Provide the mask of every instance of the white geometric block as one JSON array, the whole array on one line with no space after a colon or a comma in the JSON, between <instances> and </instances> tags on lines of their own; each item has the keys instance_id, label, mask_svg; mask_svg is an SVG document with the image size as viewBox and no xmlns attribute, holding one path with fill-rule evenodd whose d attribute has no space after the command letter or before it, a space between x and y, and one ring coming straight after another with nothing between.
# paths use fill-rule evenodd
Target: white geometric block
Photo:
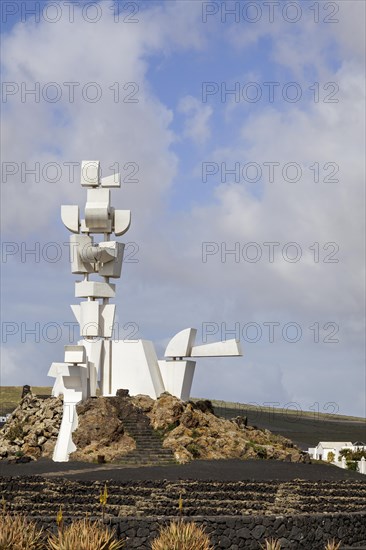
<instances>
[{"instance_id":1,"label":"white geometric block","mask_svg":"<svg viewBox=\"0 0 366 550\"><path fill-rule=\"evenodd\" d=\"M174 336L170 341L167 346L165 353L165 357L187 357L191 355L192 346L193 346L197 332L197 329L192 328L188 328L181 331Z\"/></svg>"},{"instance_id":2,"label":"white geometric block","mask_svg":"<svg viewBox=\"0 0 366 550\"><path fill-rule=\"evenodd\" d=\"M127 232L130 226L131 222L131 210L114 210L113 219L113 230L116 236L120 236Z\"/></svg>"},{"instance_id":3,"label":"white geometric block","mask_svg":"<svg viewBox=\"0 0 366 550\"><path fill-rule=\"evenodd\" d=\"M115 284L106 283L106 282L85 281L75 282L75 297L82 298L88 297L97 298L115 298Z\"/></svg>"},{"instance_id":4,"label":"white geometric block","mask_svg":"<svg viewBox=\"0 0 366 550\"><path fill-rule=\"evenodd\" d=\"M131 395L144 394L156 399L159 395L165 391L164 385L158 364L156 353L152 342L145 340L123 340L118 341L111 341L112 349L112 364L111 395L115 395L118 389L129 389Z\"/></svg>"},{"instance_id":5,"label":"white geometric block","mask_svg":"<svg viewBox=\"0 0 366 550\"><path fill-rule=\"evenodd\" d=\"M99 319L100 311L99 312L100 305L98 301L89 301L85 302L81 302L80 307L81 307L80 326L80 333L82 337L96 337L101 335L101 328L99 323Z\"/></svg>"},{"instance_id":6,"label":"white geometric block","mask_svg":"<svg viewBox=\"0 0 366 550\"><path fill-rule=\"evenodd\" d=\"M85 187L95 187L99 185L100 177L100 161L82 161L81 166L81 185Z\"/></svg>"},{"instance_id":7,"label":"white geometric block","mask_svg":"<svg viewBox=\"0 0 366 550\"><path fill-rule=\"evenodd\" d=\"M98 273L102 276L110 277L115 278L120 278L121 273L125 244L113 241L101 242L99 246L102 250L104 248L105 253L114 254L114 257L111 258L112 261L103 262L101 258L102 265L99 265Z\"/></svg>"},{"instance_id":8,"label":"white geometric block","mask_svg":"<svg viewBox=\"0 0 366 550\"><path fill-rule=\"evenodd\" d=\"M193 346L191 352L191 357L208 357L231 356L241 356L242 354L239 341L235 339L231 339L231 340L216 342L197 346Z\"/></svg>"},{"instance_id":9,"label":"white geometric block","mask_svg":"<svg viewBox=\"0 0 366 550\"><path fill-rule=\"evenodd\" d=\"M92 238L86 235L76 235L70 235L70 246L71 268L72 273L77 274L83 274L90 273L94 272L94 266L91 262L91 257L87 255L88 250L92 247L93 242Z\"/></svg>"},{"instance_id":10,"label":"white geometric block","mask_svg":"<svg viewBox=\"0 0 366 550\"><path fill-rule=\"evenodd\" d=\"M121 185L121 178L119 173L117 174L113 174L109 176L101 178L101 187L106 188L119 188Z\"/></svg>"},{"instance_id":11,"label":"white geometric block","mask_svg":"<svg viewBox=\"0 0 366 550\"><path fill-rule=\"evenodd\" d=\"M63 223L68 229L74 233L78 233L80 225L79 206L75 205L61 205L61 218Z\"/></svg>"},{"instance_id":12,"label":"white geometric block","mask_svg":"<svg viewBox=\"0 0 366 550\"><path fill-rule=\"evenodd\" d=\"M81 309L83 303L99 304L99 318L98 322L93 321L94 324L98 323L99 329L99 333L94 335L109 338L113 335L113 330L115 311L116 307L115 304L108 304L102 305L95 301L93 302L83 302L80 304L70 306L73 312L76 319L80 326L80 333L83 337L81 325L82 327ZM94 336L91 334L92 326L86 328L87 332L86 336ZM88 355L89 361L90 359Z\"/></svg>"},{"instance_id":13,"label":"white geometric block","mask_svg":"<svg viewBox=\"0 0 366 550\"><path fill-rule=\"evenodd\" d=\"M87 200L85 208L85 225L90 228L93 233L93 229L107 229L110 218L110 189L99 188L95 189L87 189Z\"/></svg>"},{"instance_id":14,"label":"white geometric block","mask_svg":"<svg viewBox=\"0 0 366 550\"><path fill-rule=\"evenodd\" d=\"M166 391L184 401L188 401L190 397L191 388L193 380L196 362L194 361L181 361L177 360L167 361L158 361L160 370Z\"/></svg>"},{"instance_id":15,"label":"white geometric block","mask_svg":"<svg viewBox=\"0 0 366 550\"><path fill-rule=\"evenodd\" d=\"M110 218L107 222L105 227L103 228L96 228L88 227L85 222L82 218L80 226L80 232L83 233L91 233L89 232L96 233L112 233L112 221Z\"/></svg>"},{"instance_id":16,"label":"white geometric block","mask_svg":"<svg viewBox=\"0 0 366 550\"><path fill-rule=\"evenodd\" d=\"M53 362L49 370L47 375L51 377L55 378L55 380L52 391L52 395L53 397L57 397L63 393L64 386L63 384L61 375L59 373L59 367L64 364L63 363Z\"/></svg>"},{"instance_id":17,"label":"white geometric block","mask_svg":"<svg viewBox=\"0 0 366 550\"><path fill-rule=\"evenodd\" d=\"M64 362L67 363L85 363L86 358L84 346L78 345L65 345L64 348Z\"/></svg>"}]
</instances>

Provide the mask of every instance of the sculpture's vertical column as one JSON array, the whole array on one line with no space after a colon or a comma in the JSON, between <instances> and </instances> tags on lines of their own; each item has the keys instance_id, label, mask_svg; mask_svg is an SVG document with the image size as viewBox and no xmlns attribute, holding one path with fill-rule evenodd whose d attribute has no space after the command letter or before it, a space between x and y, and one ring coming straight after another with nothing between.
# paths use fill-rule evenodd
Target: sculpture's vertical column
<instances>
[{"instance_id":1,"label":"sculpture's vertical column","mask_svg":"<svg viewBox=\"0 0 366 550\"><path fill-rule=\"evenodd\" d=\"M100 178L100 165L98 161L83 161L81 171L81 185L87 189L87 199L85 207L85 218L80 220L78 206L62 206L62 219L67 228L74 233L70 238L71 260L71 273L83 275L83 279L75 283L75 297L87 299L78 305L71 306L75 316L80 325L80 332L88 352L87 356L90 361L89 374L90 395L95 395L97 378L100 377L102 395L110 395L111 379L111 348L110 341L112 334L115 311L115 305L109 303L110 299L115 297L115 285L110 282L110 278L120 278L123 259L124 244L110 240L111 234L122 235L129 229L131 216L130 211L116 210L110 205L110 188L120 188L119 174L104 178ZM93 235L102 235L104 240L95 244Z\"/></svg>"}]
</instances>

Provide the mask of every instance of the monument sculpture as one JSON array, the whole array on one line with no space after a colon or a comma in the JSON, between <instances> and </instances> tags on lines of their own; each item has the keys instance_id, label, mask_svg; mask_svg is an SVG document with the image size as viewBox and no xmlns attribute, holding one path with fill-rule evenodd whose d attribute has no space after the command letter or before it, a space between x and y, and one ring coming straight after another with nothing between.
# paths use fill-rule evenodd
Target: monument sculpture
<instances>
[{"instance_id":1,"label":"monument sculpture","mask_svg":"<svg viewBox=\"0 0 366 550\"><path fill-rule=\"evenodd\" d=\"M121 275L125 244L111 239L112 233L117 237L124 235L130 227L132 213L128 210L116 210L111 206L110 197L111 189L120 188L120 175L116 174L101 178L100 161L83 161L81 167L81 185L87 189L87 196L84 219L81 219L78 205L65 205L61 207L61 217L65 226L71 231L70 242L71 272L83 278L75 283L75 296L84 300L71 307L79 325L81 339L77 345L65 345L63 363L52 363L48 375L55 378L52 394L56 397L63 393L64 400L62 421L53 456L53 461L68 461L69 454L77 449L72 440L72 433L78 426L76 404L89 397L96 397L98 387L100 396L114 396L119 388L128 388L131 395L144 394L156 399L165 391L185 401L189 399L196 364L193 358L220 356L241 356L239 344L235 339L195 346L196 329L188 328L175 335L166 348L164 360L158 360L153 342L146 340L112 340L116 304L110 304L110 298L115 298L116 286L110 279L118 279ZM94 235L102 237L99 242L94 242Z\"/></svg>"}]
</instances>

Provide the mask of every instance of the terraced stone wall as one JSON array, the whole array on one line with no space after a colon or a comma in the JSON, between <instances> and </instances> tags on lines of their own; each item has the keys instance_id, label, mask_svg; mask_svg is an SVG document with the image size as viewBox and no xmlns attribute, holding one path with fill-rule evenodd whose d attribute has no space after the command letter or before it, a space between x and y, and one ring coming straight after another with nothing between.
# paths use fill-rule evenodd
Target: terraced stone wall
<instances>
[{"instance_id":1,"label":"terraced stone wall","mask_svg":"<svg viewBox=\"0 0 366 550\"><path fill-rule=\"evenodd\" d=\"M204 525L216 550L221 549L237 550L241 549L258 550L266 538L272 537L280 539L283 549L298 550L323 550L328 539L342 540L343 548L366 549L366 482L356 480L311 482L298 480L287 482L274 481L210 482L188 480L152 481L108 482L108 498L105 521L114 527L121 538L126 539L126 550L139 549L150 550L152 540L156 537L161 526L179 518L178 499L182 495L185 521L193 521ZM81 481L31 476L27 477L0 477L0 494L9 513L24 513L46 528L56 528L56 515L61 505L66 522L86 516L101 518L99 496L104 487L104 481Z\"/></svg>"},{"instance_id":2,"label":"terraced stone wall","mask_svg":"<svg viewBox=\"0 0 366 550\"><path fill-rule=\"evenodd\" d=\"M280 540L283 549L300 550L324 550L326 542L330 539L342 540L344 547L358 548L366 547L366 513L349 514L277 516L221 517L195 517L193 521L204 526L206 531L209 535L215 550L222 549L236 550L240 549L259 550L261 544L267 538L273 537ZM122 538L127 539L126 550L138 549L145 550L151 549L151 541L157 536L160 526L169 522L169 518L117 518L110 521ZM184 518L189 522L193 518Z\"/></svg>"}]
</instances>

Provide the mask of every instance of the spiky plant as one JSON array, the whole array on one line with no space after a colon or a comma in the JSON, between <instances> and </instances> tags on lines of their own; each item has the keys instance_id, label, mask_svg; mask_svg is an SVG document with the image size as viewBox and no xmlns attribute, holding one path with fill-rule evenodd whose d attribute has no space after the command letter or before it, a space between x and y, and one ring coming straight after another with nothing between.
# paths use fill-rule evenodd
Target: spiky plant
<instances>
[{"instance_id":1,"label":"spiky plant","mask_svg":"<svg viewBox=\"0 0 366 550\"><path fill-rule=\"evenodd\" d=\"M333 539L328 541L325 547L325 550L339 550L341 545L341 542L336 543L335 539Z\"/></svg>"},{"instance_id":2,"label":"spiky plant","mask_svg":"<svg viewBox=\"0 0 366 550\"><path fill-rule=\"evenodd\" d=\"M265 541L264 545L261 545L262 550L281 550L281 545L279 541L275 539L271 538L272 539L265 539Z\"/></svg>"},{"instance_id":3,"label":"spiky plant","mask_svg":"<svg viewBox=\"0 0 366 550\"><path fill-rule=\"evenodd\" d=\"M118 550L124 547L124 542L116 540L114 531L109 530L108 528L97 521L93 522L86 518L74 522L70 525L66 527L64 526L63 530L59 530L57 534L53 534L49 536L48 543L50 550L102 550Z\"/></svg>"},{"instance_id":4,"label":"spiky plant","mask_svg":"<svg viewBox=\"0 0 366 550\"><path fill-rule=\"evenodd\" d=\"M161 528L159 535L152 543L152 550L213 550L213 546L211 546L209 538L202 527L199 526L192 522L186 523L181 520L177 521L178 522L172 521L168 526Z\"/></svg>"},{"instance_id":5,"label":"spiky plant","mask_svg":"<svg viewBox=\"0 0 366 550\"><path fill-rule=\"evenodd\" d=\"M34 522L27 520L23 515L11 515L8 513L0 513L0 550L42 550L45 548L44 543L44 534L43 530L38 528Z\"/></svg>"}]
</instances>

